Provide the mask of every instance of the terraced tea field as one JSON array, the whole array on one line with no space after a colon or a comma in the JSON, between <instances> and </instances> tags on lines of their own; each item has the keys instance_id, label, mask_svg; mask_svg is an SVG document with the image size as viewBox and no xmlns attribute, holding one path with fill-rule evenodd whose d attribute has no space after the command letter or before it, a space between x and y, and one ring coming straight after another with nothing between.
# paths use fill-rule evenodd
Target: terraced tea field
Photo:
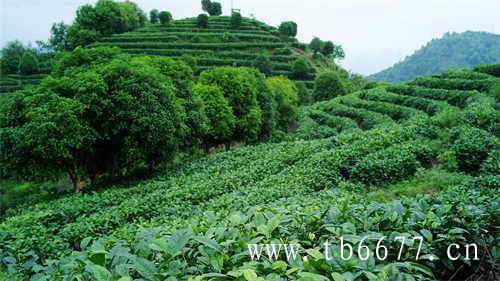
<instances>
[{"instance_id":1,"label":"terraced tea field","mask_svg":"<svg viewBox=\"0 0 500 281\"><path fill-rule=\"evenodd\" d=\"M0 225L0 256L2 269L40 280L251 280L418 280L449 279L454 273L456 278L485 274L493 270L498 257L487 250L498 246L498 221L500 207L498 158L500 149L499 132L500 114L495 107L499 78L470 71L454 71L401 84L359 92L303 108L295 141L249 146L187 162L157 178L126 189L119 187L89 194L70 196L57 200L11 210ZM247 243L300 243L303 249L300 253L309 259L286 260L283 253L277 262L266 258L252 262L247 249ZM389 254L383 261L372 255L364 259L355 256L347 262L338 256L339 242L330 238L342 235L357 248L363 243L373 249L381 238L386 237ZM478 243L480 261L452 260L446 258L447 245L454 243ZM398 257L395 236L424 237L422 248L409 242L403 255ZM321 250L323 243L330 239L335 259L326 260ZM375 239L362 242L366 235ZM418 250L420 258L415 259Z\"/></svg>"},{"instance_id":2,"label":"terraced tea field","mask_svg":"<svg viewBox=\"0 0 500 281\"><path fill-rule=\"evenodd\" d=\"M293 54L290 45L297 40L280 38L278 30L256 20L244 18L240 27L236 29L231 28L230 17L224 16L209 17L208 28L201 28L197 26L196 18L191 18L172 21L168 26L154 25L138 29L132 32L114 35L103 39L98 43L92 45L97 46L114 46L119 47L129 53L165 56L182 59L188 56L196 60L195 71L198 73L206 69L216 66L252 66L256 58L261 55L269 56L271 62L272 70L271 75L275 76L280 75L292 77L291 67L298 55ZM312 73L310 79L305 81L309 89L313 87L314 74Z\"/></svg>"}]
</instances>

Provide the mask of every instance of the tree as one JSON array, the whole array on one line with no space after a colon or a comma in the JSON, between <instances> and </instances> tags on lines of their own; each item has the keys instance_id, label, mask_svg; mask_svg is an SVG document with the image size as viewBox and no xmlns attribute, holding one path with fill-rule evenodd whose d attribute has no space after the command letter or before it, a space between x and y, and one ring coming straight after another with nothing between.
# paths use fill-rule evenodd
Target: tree
<instances>
[{"instance_id":1,"label":"tree","mask_svg":"<svg viewBox=\"0 0 500 281\"><path fill-rule=\"evenodd\" d=\"M269 57L265 55L258 55L254 61L252 62L252 66L256 68L260 71L266 75L270 75L272 72L273 66L271 61Z\"/></svg>"},{"instance_id":2,"label":"tree","mask_svg":"<svg viewBox=\"0 0 500 281\"><path fill-rule=\"evenodd\" d=\"M68 31L67 39L71 49L94 42L103 36L130 31L138 27L143 26L146 19L143 11L134 3L128 1L124 2L115 2L111 0L98 0L94 7L88 4L80 7L77 11L75 21Z\"/></svg>"},{"instance_id":3,"label":"tree","mask_svg":"<svg viewBox=\"0 0 500 281\"><path fill-rule=\"evenodd\" d=\"M38 61L35 55L30 51L25 51L20 61L19 68L19 72L24 75L28 75L37 73L39 69L38 62Z\"/></svg>"},{"instance_id":4,"label":"tree","mask_svg":"<svg viewBox=\"0 0 500 281\"><path fill-rule=\"evenodd\" d=\"M166 11L163 11L159 13L159 20L161 25L167 25L171 22L172 18L172 16L170 12Z\"/></svg>"},{"instance_id":5,"label":"tree","mask_svg":"<svg viewBox=\"0 0 500 281\"><path fill-rule=\"evenodd\" d=\"M318 37L314 37L309 45L309 46L314 53L315 54L321 51L323 44L323 43Z\"/></svg>"},{"instance_id":6,"label":"tree","mask_svg":"<svg viewBox=\"0 0 500 281\"><path fill-rule=\"evenodd\" d=\"M279 27L278 29L279 31L283 36L294 37L297 35L297 25L295 22L291 21L286 21L288 22L282 22Z\"/></svg>"},{"instance_id":7,"label":"tree","mask_svg":"<svg viewBox=\"0 0 500 281\"><path fill-rule=\"evenodd\" d=\"M202 0L201 2L202 6L202 10L208 13L210 9L211 1L209 0Z\"/></svg>"},{"instance_id":8,"label":"tree","mask_svg":"<svg viewBox=\"0 0 500 281\"><path fill-rule=\"evenodd\" d=\"M151 24L157 24L159 20L159 11L156 9L154 9L150 11L150 20Z\"/></svg>"},{"instance_id":9,"label":"tree","mask_svg":"<svg viewBox=\"0 0 500 281\"><path fill-rule=\"evenodd\" d=\"M64 22L60 22L58 23L54 23L51 28L51 36L49 40L49 44L56 50L59 51L63 51L68 49L69 48L67 40L67 35L69 26L63 23Z\"/></svg>"},{"instance_id":10,"label":"tree","mask_svg":"<svg viewBox=\"0 0 500 281\"><path fill-rule=\"evenodd\" d=\"M233 12L231 16L231 28L234 29L239 29L241 26L242 22L242 18L241 14L237 12Z\"/></svg>"},{"instance_id":11,"label":"tree","mask_svg":"<svg viewBox=\"0 0 500 281\"><path fill-rule=\"evenodd\" d=\"M220 3L218 2L212 2L209 0L202 0L201 2L202 6L202 10L206 12L211 16L217 16L222 14L222 7Z\"/></svg>"},{"instance_id":12,"label":"tree","mask_svg":"<svg viewBox=\"0 0 500 281\"><path fill-rule=\"evenodd\" d=\"M333 42L329 41L325 42L321 51L322 54L326 56L332 55L334 50L334 46Z\"/></svg>"},{"instance_id":13,"label":"tree","mask_svg":"<svg viewBox=\"0 0 500 281\"><path fill-rule=\"evenodd\" d=\"M348 93L345 87L338 74L334 72L327 72L321 74L317 77L315 81L314 96L315 101L329 100L337 96L344 95Z\"/></svg>"},{"instance_id":14,"label":"tree","mask_svg":"<svg viewBox=\"0 0 500 281\"><path fill-rule=\"evenodd\" d=\"M343 48L340 46L336 45L334 46L333 55L332 54L333 58L334 59L342 59L346 56L345 55Z\"/></svg>"},{"instance_id":15,"label":"tree","mask_svg":"<svg viewBox=\"0 0 500 281\"><path fill-rule=\"evenodd\" d=\"M209 121L209 130L205 138L205 143L208 145L217 145L227 143L230 139L234 132L236 120L232 110L221 89L217 86L213 86L200 84L196 84L193 89L194 94L203 98L204 109Z\"/></svg>"},{"instance_id":16,"label":"tree","mask_svg":"<svg viewBox=\"0 0 500 281\"><path fill-rule=\"evenodd\" d=\"M299 58L295 60L294 64L292 66L292 76L297 79L307 79L310 75L311 69L308 63L304 58L300 57Z\"/></svg>"},{"instance_id":17,"label":"tree","mask_svg":"<svg viewBox=\"0 0 500 281\"><path fill-rule=\"evenodd\" d=\"M253 141L256 140L259 134L261 125L261 110L257 102L257 97L259 89L258 84L258 78L253 74L253 70L246 68L224 67L219 67L201 72L199 79L200 84L218 86L222 90L232 109L236 120L236 126L232 139Z\"/></svg>"},{"instance_id":18,"label":"tree","mask_svg":"<svg viewBox=\"0 0 500 281\"><path fill-rule=\"evenodd\" d=\"M88 45L98 40L99 36L96 30L92 29L88 29L80 28L79 24L74 23L68 30L67 41L69 48L70 49L74 49L79 46L83 47Z\"/></svg>"},{"instance_id":19,"label":"tree","mask_svg":"<svg viewBox=\"0 0 500 281\"><path fill-rule=\"evenodd\" d=\"M292 81L284 77L271 77L266 79L266 84L268 88L273 94L276 101L278 114L277 119L277 127L283 131L287 133L291 125L295 122L297 118L298 106L298 96L297 89Z\"/></svg>"},{"instance_id":20,"label":"tree","mask_svg":"<svg viewBox=\"0 0 500 281\"><path fill-rule=\"evenodd\" d=\"M15 74L19 72L19 65L22 57L26 50L22 43L18 41L11 41L13 42L8 42L4 48L2 48L1 52L0 65L0 69L2 74Z\"/></svg>"},{"instance_id":21,"label":"tree","mask_svg":"<svg viewBox=\"0 0 500 281\"><path fill-rule=\"evenodd\" d=\"M197 26L200 28L208 28L208 16L205 14L199 14L197 18Z\"/></svg>"},{"instance_id":22,"label":"tree","mask_svg":"<svg viewBox=\"0 0 500 281\"><path fill-rule=\"evenodd\" d=\"M80 182L89 179L94 182L97 175L117 176L129 174L139 169L153 169L172 159L176 154L183 139L186 135L186 115L182 100L176 96L176 88L169 77L163 74L160 68L150 57L134 57L127 55L92 59L96 52L81 48L76 55L83 58L83 67L79 67L78 58L71 58L71 52L65 56L64 60L75 63L70 70L49 77L42 82L41 86L23 95L21 109L12 109L11 106L2 107L0 116L0 146L3 151L0 161L16 173L26 176L35 175L56 178L65 173L69 175L77 192L81 189ZM30 118L15 118L20 115ZM104 52L101 48L100 54L113 52ZM1 120L18 120L5 122ZM14 140L19 142L13 146Z\"/></svg>"},{"instance_id":23,"label":"tree","mask_svg":"<svg viewBox=\"0 0 500 281\"><path fill-rule=\"evenodd\" d=\"M222 14L222 8L221 3L217 2L212 2L210 5L209 11L208 12L210 16L218 16Z\"/></svg>"}]
</instances>

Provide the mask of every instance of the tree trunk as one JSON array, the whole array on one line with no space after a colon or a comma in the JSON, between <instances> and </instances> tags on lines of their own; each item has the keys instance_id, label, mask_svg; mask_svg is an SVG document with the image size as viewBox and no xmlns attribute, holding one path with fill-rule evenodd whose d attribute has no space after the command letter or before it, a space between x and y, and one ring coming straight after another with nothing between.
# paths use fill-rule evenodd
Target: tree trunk
<instances>
[{"instance_id":1,"label":"tree trunk","mask_svg":"<svg viewBox=\"0 0 500 281\"><path fill-rule=\"evenodd\" d=\"M73 187L75 191L75 193L80 193L81 189L80 178L78 174L78 170L76 167L76 165L74 165L73 168L68 171L69 176L72 182Z\"/></svg>"}]
</instances>

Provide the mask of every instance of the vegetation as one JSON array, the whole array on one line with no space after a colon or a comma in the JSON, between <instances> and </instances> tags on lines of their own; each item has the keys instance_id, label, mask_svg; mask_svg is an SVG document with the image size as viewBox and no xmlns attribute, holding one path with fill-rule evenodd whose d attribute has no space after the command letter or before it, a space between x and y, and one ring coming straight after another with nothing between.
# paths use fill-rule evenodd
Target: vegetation
<instances>
[{"instance_id":1,"label":"vegetation","mask_svg":"<svg viewBox=\"0 0 500 281\"><path fill-rule=\"evenodd\" d=\"M281 35L291 37L295 37L297 34L298 28L296 23L292 21L288 21L286 22L282 22L279 27L278 29Z\"/></svg>"},{"instance_id":2,"label":"vegetation","mask_svg":"<svg viewBox=\"0 0 500 281\"><path fill-rule=\"evenodd\" d=\"M158 14L158 18L160 22L160 24L165 26L169 24L172 20L172 16L170 12L166 11L163 11Z\"/></svg>"},{"instance_id":3,"label":"vegetation","mask_svg":"<svg viewBox=\"0 0 500 281\"><path fill-rule=\"evenodd\" d=\"M0 280L149 280L357 280L495 280L498 268L500 166L499 65L480 65L471 70L455 69L397 84L371 83L334 65L342 47L318 39L308 46L295 40L297 26L289 22L277 28L234 14L230 17L214 16L221 5L207 0L202 1L203 9L212 15L166 22L157 10L151 11L148 24L135 3L102 0L79 8L77 21L70 27L54 24L50 46L31 48L14 41L2 51L1 65L9 69L0 78L0 149ZM251 259L248 243L299 244L298 258L289 259L283 250L273 258ZM474 243L479 259L448 259L448 246L455 243L462 247ZM98 40L89 46L72 48L70 38L78 26L78 40ZM348 260L341 256L347 242L355 252Z\"/></svg>"},{"instance_id":4,"label":"vegetation","mask_svg":"<svg viewBox=\"0 0 500 281\"><path fill-rule=\"evenodd\" d=\"M328 100L338 96L347 94L347 91L340 78L337 73L332 72L328 72L320 75L316 78L314 92L314 100L319 101Z\"/></svg>"},{"instance_id":5,"label":"vegetation","mask_svg":"<svg viewBox=\"0 0 500 281\"><path fill-rule=\"evenodd\" d=\"M419 76L439 73L450 68L470 68L480 64L489 64L500 63L500 51L496 46L500 45L500 35L483 32L476 32L469 31L461 33L447 33L442 37L438 39L433 39L420 49L400 62L391 67L368 77L374 81L386 81L395 82L411 80Z\"/></svg>"},{"instance_id":6,"label":"vegetation","mask_svg":"<svg viewBox=\"0 0 500 281\"><path fill-rule=\"evenodd\" d=\"M218 2L213 2L209 0L202 0L201 2L202 6L202 10L206 12L211 16L218 16L222 14L222 7L220 3Z\"/></svg>"}]
</instances>

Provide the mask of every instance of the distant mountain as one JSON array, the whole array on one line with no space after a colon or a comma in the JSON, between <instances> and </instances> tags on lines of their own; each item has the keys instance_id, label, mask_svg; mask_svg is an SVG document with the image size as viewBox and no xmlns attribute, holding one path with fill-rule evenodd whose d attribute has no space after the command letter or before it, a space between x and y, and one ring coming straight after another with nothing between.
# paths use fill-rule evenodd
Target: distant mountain
<instances>
[{"instance_id":1,"label":"distant mountain","mask_svg":"<svg viewBox=\"0 0 500 281\"><path fill-rule=\"evenodd\" d=\"M472 67L478 64L500 63L500 35L491 33L467 31L462 33L447 33L441 38L432 40L424 46L411 55L406 57L403 61L397 63L391 67L377 73L371 75L367 78L374 81L384 81L395 82L411 80L419 76L431 74L436 74L450 68L467 68Z\"/></svg>"}]
</instances>

